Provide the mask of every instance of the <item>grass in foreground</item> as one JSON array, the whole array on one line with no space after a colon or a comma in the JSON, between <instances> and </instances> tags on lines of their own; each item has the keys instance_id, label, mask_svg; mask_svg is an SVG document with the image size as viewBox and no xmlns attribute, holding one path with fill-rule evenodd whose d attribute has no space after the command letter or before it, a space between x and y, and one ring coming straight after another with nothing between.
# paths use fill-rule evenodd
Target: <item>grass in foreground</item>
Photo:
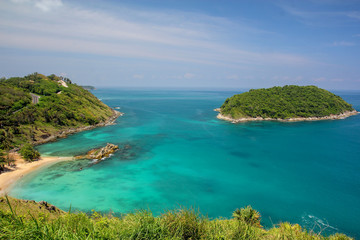
<instances>
[{"instance_id":1,"label":"grass in foreground","mask_svg":"<svg viewBox=\"0 0 360 240\"><path fill-rule=\"evenodd\" d=\"M282 223L268 230L263 229L260 223L260 214L250 207L248 207L235 211L232 219L216 219L212 220L193 210L181 209L166 212L158 217L154 217L150 211L138 211L134 213L124 215L120 218L111 216L104 216L95 212L90 216L83 213L66 213L57 209L53 210L44 208L44 203L41 204L30 201L20 200L8 197L0 198L0 239L329 239L333 240L338 239L352 239L342 234L337 234L327 237L303 230L298 224Z\"/></svg>"}]
</instances>

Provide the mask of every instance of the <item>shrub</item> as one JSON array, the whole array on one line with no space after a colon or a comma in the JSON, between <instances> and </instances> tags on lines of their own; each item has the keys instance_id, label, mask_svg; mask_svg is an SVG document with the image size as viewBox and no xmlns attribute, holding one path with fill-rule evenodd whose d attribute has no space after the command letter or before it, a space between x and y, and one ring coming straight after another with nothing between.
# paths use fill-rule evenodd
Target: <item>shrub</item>
<instances>
[{"instance_id":1,"label":"shrub","mask_svg":"<svg viewBox=\"0 0 360 240\"><path fill-rule=\"evenodd\" d=\"M25 160L29 161L33 161L39 159L40 155L40 153L31 146L33 145L27 144L26 144L21 148L20 153Z\"/></svg>"},{"instance_id":2,"label":"shrub","mask_svg":"<svg viewBox=\"0 0 360 240\"><path fill-rule=\"evenodd\" d=\"M247 207L240 209L235 210L233 213L233 217L238 220L241 221L242 221L249 225L253 226L262 227L260 223L260 213L253 209L252 208L251 206L247 206Z\"/></svg>"},{"instance_id":3,"label":"shrub","mask_svg":"<svg viewBox=\"0 0 360 240\"><path fill-rule=\"evenodd\" d=\"M161 216L161 220L163 227L167 231L167 235L181 238L182 239L200 239L204 232L204 226L205 222L204 218L199 213L192 209L180 209L173 211L169 211L165 213Z\"/></svg>"}]
</instances>

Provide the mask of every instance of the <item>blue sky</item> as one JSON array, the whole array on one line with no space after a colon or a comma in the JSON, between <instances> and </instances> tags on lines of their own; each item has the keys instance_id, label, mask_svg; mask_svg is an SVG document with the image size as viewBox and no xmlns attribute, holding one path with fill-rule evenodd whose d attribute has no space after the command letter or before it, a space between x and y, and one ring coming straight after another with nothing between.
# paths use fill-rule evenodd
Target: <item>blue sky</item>
<instances>
[{"instance_id":1,"label":"blue sky","mask_svg":"<svg viewBox=\"0 0 360 240\"><path fill-rule=\"evenodd\" d=\"M53 0L0 0L0 77L23 76L33 72L39 72L48 75L53 73L68 77L78 84L86 84L98 86L143 87L218 88L236 89L269 87L289 84L306 85L315 85L328 89L345 89L360 90L360 0L342 0L273 0L250 0L246 1L216 0L138 0L104 1L91 0L81 1Z\"/></svg>"}]
</instances>

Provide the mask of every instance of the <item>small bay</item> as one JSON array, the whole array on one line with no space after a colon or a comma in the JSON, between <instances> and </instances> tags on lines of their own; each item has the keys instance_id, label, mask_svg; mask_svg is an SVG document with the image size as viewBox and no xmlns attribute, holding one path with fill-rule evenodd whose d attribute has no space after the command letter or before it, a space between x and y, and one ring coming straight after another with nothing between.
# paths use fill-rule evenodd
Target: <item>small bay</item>
<instances>
[{"instance_id":1,"label":"small bay","mask_svg":"<svg viewBox=\"0 0 360 240\"><path fill-rule=\"evenodd\" d=\"M141 209L150 209L156 216L167 210L182 207L193 207L212 218L221 217L230 217L235 209L250 205L261 213L263 226L269 227L281 221L288 221L316 231L324 230L325 233L342 232L354 237L360 238L360 230L357 219L360 213L360 114L346 119L308 122L256 122L233 124L217 119L213 109L221 106L225 99L238 92L226 91L106 89L92 91L98 98L111 107L120 107L119 111L126 113L116 121L116 125L103 127L75 134L59 141L38 146L38 150L44 155L61 156L70 156L82 154L93 148L104 146L107 142L119 145L124 150L116 152L113 156L95 165L88 160L61 162L32 173L20 180L10 192L11 196L39 201L45 200L65 210L74 209L88 212L94 210L103 212L126 213ZM360 92L333 92L342 97L360 111Z\"/></svg>"}]
</instances>

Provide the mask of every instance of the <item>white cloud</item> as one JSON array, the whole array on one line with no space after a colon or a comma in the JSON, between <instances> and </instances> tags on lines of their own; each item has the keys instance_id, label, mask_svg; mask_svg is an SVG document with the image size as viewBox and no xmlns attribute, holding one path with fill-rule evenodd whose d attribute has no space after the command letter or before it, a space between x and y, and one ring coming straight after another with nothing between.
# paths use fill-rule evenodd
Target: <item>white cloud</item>
<instances>
[{"instance_id":1,"label":"white cloud","mask_svg":"<svg viewBox=\"0 0 360 240\"><path fill-rule=\"evenodd\" d=\"M30 0L11 0L11 2L18 3L24 3L32 1Z\"/></svg>"},{"instance_id":2,"label":"white cloud","mask_svg":"<svg viewBox=\"0 0 360 240\"><path fill-rule=\"evenodd\" d=\"M29 3L30 3L37 8L45 12L47 12L54 9L62 6L63 4L61 0L12 0L10 1L18 4Z\"/></svg>"},{"instance_id":3,"label":"white cloud","mask_svg":"<svg viewBox=\"0 0 360 240\"><path fill-rule=\"evenodd\" d=\"M279 66L286 65L305 65L313 62L303 56L278 52L248 51L246 47L233 43L233 39L225 37L233 30L241 31L245 34L267 34L247 26L239 26L226 19L201 14L182 12L173 12L167 13L156 11L143 11L126 8L116 9L116 13L109 10L95 10L63 3L59 0L12 0L18 3L31 3L32 8L20 4L6 4L0 11L0 47L6 47L57 52L91 54L129 58L156 59L215 65L236 68L243 68L249 65L275 65ZM57 8L56 12L51 12L51 17L47 14L39 14L31 9L37 8L47 11Z\"/></svg>"},{"instance_id":4,"label":"white cloud","mask_svg":"<svg viewBox=\"0 0 360 240\"><path fill-rule=\"evenodd\" d=\"M353 11L349 12L346 12L343 14L350 18L357 19L355 20L360 20L360 12L358 11Z\"/></svg>"},{"instance_id":5,"label":"white cloud","mask_svg":"<svg viewBox=\"0 0 360 240\"><path fill-rule=\"evenodd\" d=\"M291 7L287 5L279 5L284 11L291 15L295 17L301 22L308 25L327 26L339 25L339 24L350 21L360 21L360 11L340 11L342 10L336 11L308 11L297 8Z\"/></svg>"},{"instance_id":6,"label":"white cloud","mask_svg":"<svg viewBox=\"0 0 360 240\"><path fill-rule=\"evenodd\" d=\"M51 10L62 6L63 5L61 0L40 0L35 2L35 6L40 9L46 12Z\"/></svg>"},{"instance_id":7,"label":"white cloud","mask_svg":"<svg viewBox=\"0 0 360 240\"><path fill-rule=\"evenodd\" d=\"M332 43L332 46L348 46L346 47L351 46L355 46L356 44L352 42L342 41L336 41Z\"/></svg>"}]
</instances>

